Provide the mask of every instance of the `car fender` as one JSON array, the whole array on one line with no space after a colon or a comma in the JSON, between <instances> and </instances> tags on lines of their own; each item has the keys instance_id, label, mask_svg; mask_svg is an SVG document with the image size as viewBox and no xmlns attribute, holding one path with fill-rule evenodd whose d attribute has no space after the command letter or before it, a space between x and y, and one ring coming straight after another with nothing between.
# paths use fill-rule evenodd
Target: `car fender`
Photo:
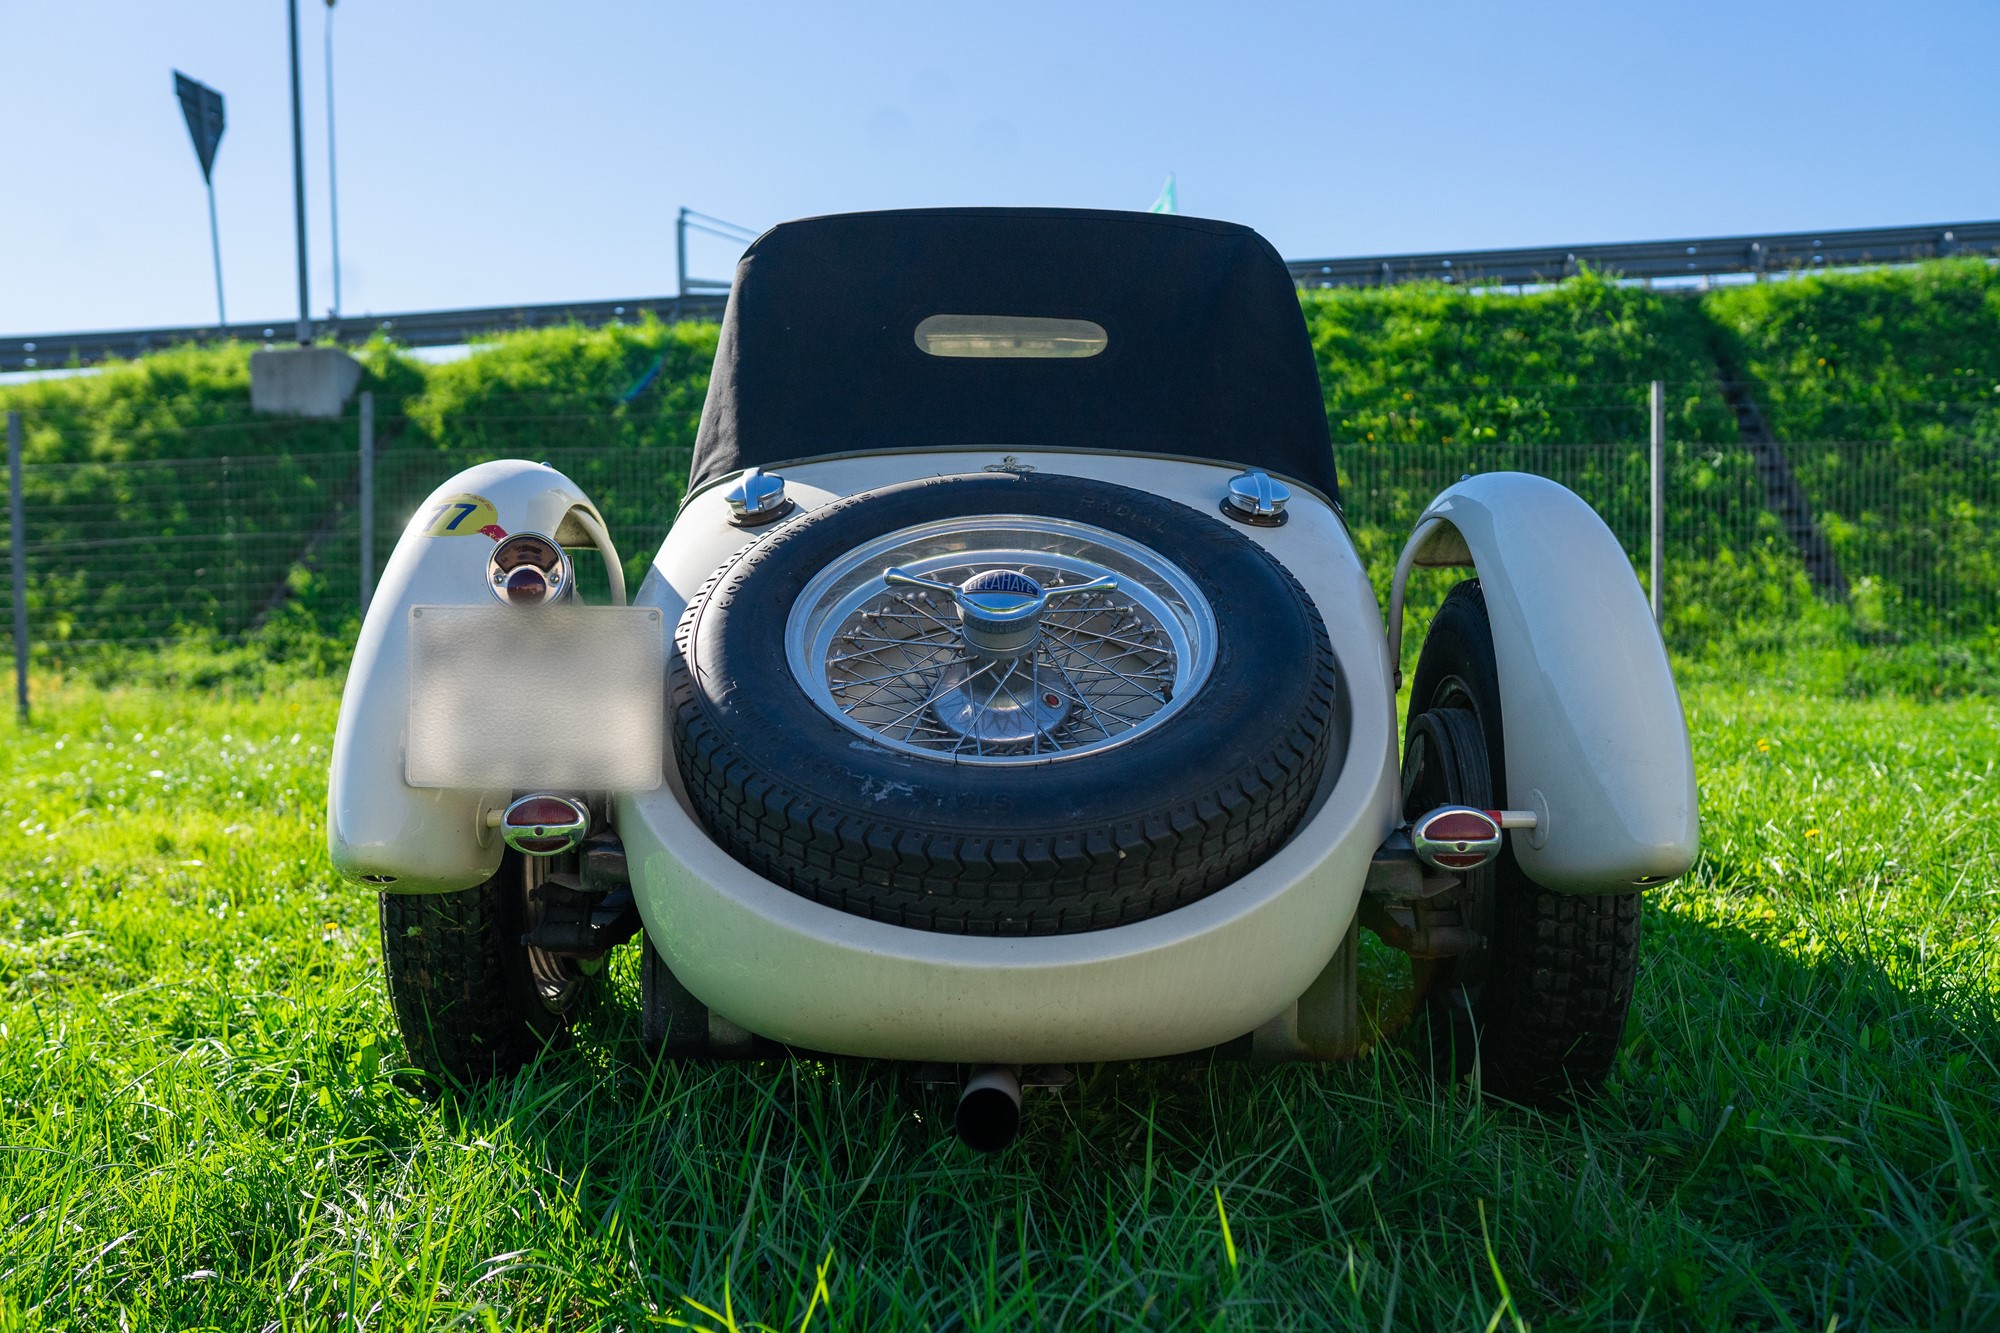
<instances>
[{"instance_id":1,"label":"car fender","mask_svg":"<svg viewBox=\"0 0 2000 1333\"><path fill-rule=\"evenodd\" d=\"M1698 850L1697 792L1688 730L1665 650L1633 568L1616 538L1589 504L1555 481L1524 473L1502 472L1467 477L1439 494L1425 510L1399 560L1389 599L1391 661L1399 662L1405 588L1411 567L1472 566L1481 582L1492 631L1501 692L1508 804L1534 813L1535 825L1512 836L1516 860L1532 879L1553 891L1603 893L1641 888L1677 877L1691 867Z\"/></svg>"},{"instance_id":2,"label":"car fender","mask_svg":"<svg viewBox=\"0 0 2000 1333\"><path fill-rule=\"evenodd\" d=\"M411 787L405 780L405 745L410 692L410 609L420 605L485 605L494 601L486 586L488 558L500 537L519 532L539 532L566 546L597 544L617 567L598 510L574 483L550 467L520 460L497 460L462 471L439 486L409 520L369 602L343 692L329 774L326 829L334 869L345 878L400 892L443 892L475 886L495 874L505 848L487 818L507 805L512 791ZM613 573L614 600L623 602L622 573Z\"/></svg>"}]
</instances>

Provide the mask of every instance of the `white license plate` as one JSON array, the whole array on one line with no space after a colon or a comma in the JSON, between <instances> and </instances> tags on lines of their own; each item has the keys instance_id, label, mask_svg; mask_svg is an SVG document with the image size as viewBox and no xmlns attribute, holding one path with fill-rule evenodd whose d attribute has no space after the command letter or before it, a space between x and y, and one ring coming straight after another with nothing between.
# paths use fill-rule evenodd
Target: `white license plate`
<instances>
[{"instance_id":1,"label":"white license plate","mask_svg":"<svg viewBox=\"0 0 2000 1333\"><path fill-rule=\"evenodd\" d=\"M522 608L495 606L416 606L409 611L409 690L405 758L407 783L414 788L592 791L650 791L664 778L665 623L658 608L562 606Z\"/></svg>"}]
</instances>

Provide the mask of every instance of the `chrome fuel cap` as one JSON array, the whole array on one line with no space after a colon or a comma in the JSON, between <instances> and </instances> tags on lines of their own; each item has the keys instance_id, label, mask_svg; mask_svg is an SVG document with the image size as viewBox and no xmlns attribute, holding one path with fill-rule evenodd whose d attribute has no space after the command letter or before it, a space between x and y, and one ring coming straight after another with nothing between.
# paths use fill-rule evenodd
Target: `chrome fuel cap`
<instances>
[{"instance_id":1,"label":"chrome fuel cap","mask_svg":"<svg viewBox=\"0 0 2000 1333\"><path fill-rule=\"evenodd\" d=\"M1287 520L1285 508L1291 494L1288 486L1260 470L1252 469L1231 478L1222 507L1225 514L1239 521L1255 525L1278 526Z\"/></svg>"},{"instance_id":2,"label":"chrome fuel cap","mask_svg":"<svg viewBox=\"0 0 2000 1333\"><path fill-rule=\"evenodd\" d=\"M749 469L723 493L731 512L731 522L739 526L753 526L772 521L783 516L793 508L793 503L787 498L785 482L781 475L766 473L760 468L754 467Z\"/></svg>"}]
</instances>

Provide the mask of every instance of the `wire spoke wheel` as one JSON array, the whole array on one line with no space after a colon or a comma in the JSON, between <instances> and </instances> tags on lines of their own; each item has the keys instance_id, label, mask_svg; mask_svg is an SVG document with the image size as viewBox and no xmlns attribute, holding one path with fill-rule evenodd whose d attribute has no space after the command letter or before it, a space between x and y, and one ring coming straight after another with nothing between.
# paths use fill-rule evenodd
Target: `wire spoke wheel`
<instances>
[{"instance_id":1,"label":"wire spoke wheel","mask_svg":"<svg viewBox=\"0 0 2000 1333\"><path fill-rule=\"evenodd\" d=\"M1163 724L1197 690L1215 662L1214 612L1189 576L1157 552L1117 533L1040 516L1013 515L942 521L893 533L834 560L797 600L787 628L787 659L795 679L820 708L848 728L887 748L958 762L1000 764L1059 759L1108 748ZM1046 601L1027 647L995 654L970 641L949 588L892 583L890 568L907 579L955 587L988 575L1015 576ZM1070 594L1066 590L1108 577L1117 586Z\"/></svg>"},{"instance_id":2,"label":"wire spoke wheel","mask_svg":"<svg viewBox=\"0 0 2000 1333\"><path fill-rule=\"evenodd\" d=\"M527 984L540 1004L551 1014L559 1015L567 1012L586 977L585 969L578 960L557 955L540 948L522 943ZM550 868L548 860L526 856L522 864L523 919L524 935L533 931L541 924L544 908L536 898L536 891L548 876Z\"/></svg>"}]
</instances>

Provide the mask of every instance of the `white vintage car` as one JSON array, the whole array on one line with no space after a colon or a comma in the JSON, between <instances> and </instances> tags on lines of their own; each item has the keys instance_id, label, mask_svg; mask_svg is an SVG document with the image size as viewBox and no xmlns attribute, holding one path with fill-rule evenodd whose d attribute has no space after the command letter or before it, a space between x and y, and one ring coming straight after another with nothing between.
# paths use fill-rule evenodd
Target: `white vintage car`
<instances>
[{"instance_id":1,"label":"white vintage car","mask_svg":"<svg viewBox=\"0 0 2000 1333\"><path fill-rule=\"evenodd\" d=\"M1273 1061L1351 1058L1378 1037L1357 998L1362 933L1411 957L1418 1032L1450 1073L1478 1068L1487 1091L1531 1102L1589 1093L1609 1072L1636 977L1640 890L1682 874L1697 854L1697 805L1688 734L1666 657L1629 561L1592 508L1553 481L1508 472L1463 478L1430 503L1401 555L1385 620L1343 518L1319 382L1295 290L1275 251L1248 228L1181 217L1060 210L933 210L822 217L772 229L743 257L725 317L685 502L634 596L592 499L546 465L493 461L446 480L406 528L366 618L341 708L329 787L328 840L339 872L379 891L388 986L412 1059L442 1076L471 1080L515 1067L565 1030L610 949L643 928L643 1032L664 1059L717 1059L808 1051L909 1062L919 1080L959 1084L957 1131L974 1148L1003 1147L1017 1127L1021 1083L1060 1083L1067 1065L1196 1054ZM1416 565L1470 569L1430 619L1399 748L1396 713L1404 588ZM603 557L610 605L581 604L573 561Z\"/></svg>"}]
</instances>

